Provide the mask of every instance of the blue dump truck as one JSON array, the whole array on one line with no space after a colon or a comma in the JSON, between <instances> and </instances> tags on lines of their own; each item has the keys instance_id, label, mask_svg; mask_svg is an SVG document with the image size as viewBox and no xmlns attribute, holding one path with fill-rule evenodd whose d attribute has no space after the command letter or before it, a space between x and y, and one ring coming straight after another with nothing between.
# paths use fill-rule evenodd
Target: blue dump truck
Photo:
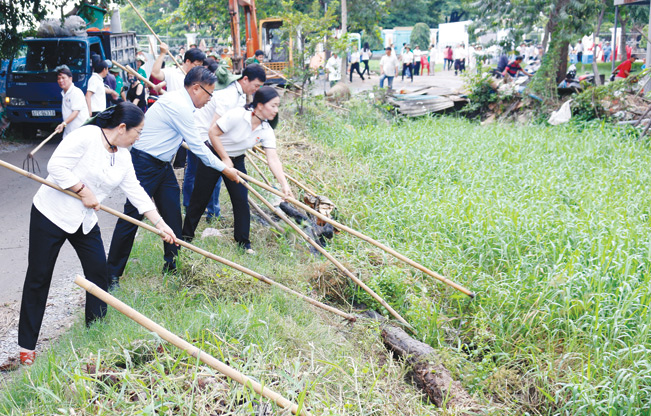
<instances>
[{"instance_id":1,"label":"blue dump truck","mask_svg":"<svg viewBox=\"0 0 651 416\"><path fill-rule=\"evenodd\" d=\"M46 129L51 124L62 122L61 107L62 100L61 91L56 81L55 67L65 64L72 70L74 84L85 92L92 72L91 54L97 54L103 59L115 60L123 65L135 66L137 47L135 32L113 33L105 31L89 30L87 37L26 38L18 54L10 60L9 65L0 72L0 77L6 78L5 113L14 130L26 136L32 135L37 128ZM121 74L125 80L125 74Z\"/></svg>"}]
</instances>

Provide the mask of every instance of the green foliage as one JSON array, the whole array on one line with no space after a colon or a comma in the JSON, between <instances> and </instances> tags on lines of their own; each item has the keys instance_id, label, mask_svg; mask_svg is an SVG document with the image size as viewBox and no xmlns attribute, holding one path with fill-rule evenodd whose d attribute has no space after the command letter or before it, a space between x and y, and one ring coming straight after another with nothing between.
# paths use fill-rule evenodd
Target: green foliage
<instances>
[{"instance_id":1,"label":"green foliage","mask_svg":"<svg viewBox=\"0 0 651 416\"><path fill-rule=\"evenodd\" d=\"M390 266L379 270L365 283L377 294L387 302L393 309L408 309L407 294L407 285L405 284L406 278L409 274L408 270L394 266ZM365 291L353 283L350 287L352 290L352 298L354 302L362 303L375 310L382 311L385 315L390 316L388 312L370 295Z\"/></svg>"},{"instance_id":2,"label":"green foliage","mask_svg":"<svg viewBox=\"0 0 651 416\"><path fill-rule=\"evenodd\" d=\"M414 27L411 33L410 38L410 43L412 48L419 46L421 50L428 50L430 45L430 29L428 25L424 23L417 23Z\"/></svg>"},{"instance_id":3,"label":"green foliage","mask_svg":"<svg viewBox=\"0 0 651 416\"><path fill-rule=\"evenodd\" d=\"M647 378L651 345L649 304L651 300L651 216L651 152L647 144L632 140L627 131L601 122L552 127L544 125L515 126L498 124L482 127L462 119L440 117L382 123L361 123L367 111L340 117L328 114L307 119L311 132L320 142L344 152L355 166L355 174L347 178L337 171L338 193L332 193L341 213L351 213L343 221L478 293L474 301L419 273L403 275L403 289L393 286L394 280L381 277L358 240L339 235L333 245L354 255L348 260L368 264L362 277L390 295L408 299L398 311L416 327L419 337L442 349L465 352L458 369L473 394L496 401L503 407L499 414L594 414L650 414L651 379ZM382 268L397 264L385 258Z\"/></svg>"},{"instance_id":4,"label":"green foliage","mask_svg":"<svg viewBox=\"0 0 651 416\"><path fill-rule=\"evenodd\" d=\"M29 36L39 21L47 16L48 9L56 9L67 2L60 0L16 0L12 1L4 1L0 2L0 20L2 27L0 31L0 59L7 59L12 57L17 51L24 36Z\"/></svg>"},{"instance_id":5,"label":"green foliage","mask_svg":"<svg viewBox=\"0 0 651 416\"><path fill-rule=\"evenodd\" d=\"M378 50L382 49L383 45L379 30L377 28L372 31L363 31L361 39L362 44L363 46L367 41L371 50Z\"/></svg>"},{"instance_id":6,"label":"green foliage","mask_svg":"<svg viewBox=\"0 0 651 416\"><path fill-rule=\"evenodd\" d=\"M557 72L560 64L562 47L564 42L558 34L560 30L559 28L552 36L548 51L544 56L542 60L541 65L528 86L534 93L547 102L554 101L558 97L557 90Z\"/></svg>"},{"instance_id":7,"label":"green foliage","mask_svg":"<svg viewBox=\"0 0 651 416\"><path fill-rule=\"evenodd\" d=\"M490 104L495 103L501 99L495 88L497 84L497 80L487 71L483 70L477 71L468 71L465 76L465 84L470 91L468 95L469 104L462 110L472 115L482 115L487 111Z\"/></svg>"},{"instance_id":8,"label":"green foliage","mask_svg":"<svg viewBox=\"0 0 651 416\"><path fill-rule=\"evenodd\" d=\"M327 47L340 53L345 51L349 38L336 39L331 36L331 29L336 21L337 17L334 13L335 8L330 8L327 13L322 17L317 9L312 13L303 13L295 8L293 0L283 0L283 5L286 12L282 15L283 23L282 29L283 43L289 48L291 38L293 49L292 53L293 59L292 65L286 72L291 78L296 80L301 89L301 94L298 113L302 113L304 100L305 86L315 72L309 67L309 59L315 55L317 47L324 39L328 39Z\"/></svg>"},{"instance_id":9,"label":"green foliage","mask_svg":"<svg viewBox=\"0 0 651 416\"><path fill-rule=\"evenodd\" d=\"M603 106L604 100L610 103L616 103L620 102L630 88L630 83L626 80L621 80L616 82L609 82L604 85L587 88L582 92L573 96L572 109L573 118L580 120L589 120L601 118L609 118L610 114ZM625 108L626 103L622 103Z\"/></svg>"},{"instance_id":10,"label":"green foliage","mask_svg":"<svg viewBox=\"0 0 651 416\"><path fill-rule=\"evenodd\" d=\"M392 28L398 26L412 26L419 22L423 22L432 27L436 27L440 23L455 22L471 18L471 13L460 2L452 0L387 0L387 10L380 22L381 27Z\"/></svg>"}]
</instances>

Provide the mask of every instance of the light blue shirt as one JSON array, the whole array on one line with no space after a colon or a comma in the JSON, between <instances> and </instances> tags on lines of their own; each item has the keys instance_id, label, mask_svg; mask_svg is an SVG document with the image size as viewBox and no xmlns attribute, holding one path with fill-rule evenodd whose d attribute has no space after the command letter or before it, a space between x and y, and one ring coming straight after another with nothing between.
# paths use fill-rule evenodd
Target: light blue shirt
<instances>
[{"instance_id":1,"label":"light blue shirt","mask_svg":"<svg viewBox=\"0 0 651 416\"><path fill-rule=\"evenodd\" d=\"M190 149L205 165L222 172L226 165L210 151L199 135L199 130L196 125L194 115L195 108L190 96L185 88L174 91L165 93L146 113L144 127L139 140L135 143L133 147L165 162L171 162L184 139Z\"/></svg>"}]
</instances>

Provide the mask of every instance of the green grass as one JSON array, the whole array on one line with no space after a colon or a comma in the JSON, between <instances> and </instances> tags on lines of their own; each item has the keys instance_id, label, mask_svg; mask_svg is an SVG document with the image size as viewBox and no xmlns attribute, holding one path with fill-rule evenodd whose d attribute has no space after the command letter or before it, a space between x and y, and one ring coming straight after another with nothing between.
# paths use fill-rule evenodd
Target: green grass
<instances>
[{"instance_id":1,"label":"green grass","mask_svg":"<svg viewBox=\"0 0 651 416\"><path fill-rule=\"evenodd\" d=\"M357 176L341 178L343 191L334 195L349 223L478 293L474 301L396 262L390 262L402 270L403 285L396 284L397 308L418 329L420 338L441 349L468 354L459 368L470 391L509 406L512 411L569 414L649 414L651 398L649 316L651 245L651 225L649 221L651 154L647 145L633 140L624 132L602 124L570 125L565 127L501 125L482 127L466 120L451 118L427 118L389 123L374 121L361 107L344 119L310 117L310 134L326 145L340 149L357 164ZM343 236L336 244L353 253L361 243ZM385 277L369 277L371 287L383 289ZM400 283L395 269L391 281Z\"/></svg>"},{"instance_id":2,"label":"green grass","mask_svg":"<svg viewBox=\"0 0 651 416\"><path fill-rule=\"evenodd\" d=\"M349 103L350 112L340 116L321 106L312 106L303 118L284 117L278 131L281 156L288 170L337 203L337 218L477 293L473 300L346 233L338 234L329 249L414 326L417 338L435 347L442 361L483 406L493 415L651 415L650 336L651 318L648 312L651 287L651 152L648 145L609 125L596 123L559 126L480 125L460 118L440 117L406 120L388 117L360 100ZM441 414L405 381L405 369L388 355L379 341L377 324L361 321L351 328L336 318L229 269L182 250L180 278L158 276L162 247L153 235L141 235L118 297L169 329L293 401L302 401L317 415L412 415ZM88 330L78 326L0 393L0 414L90 414L153 414L154 410L176 414L254 414L260 399L157 339L112 309L107 319ZM301 244L255 224L252 235L258 255L250 258L238 252L230 238L199 240L198 245L276 279L292 288L349 309L336 295L382 309L366 295L338 279L324 260L310 256ZM103 375L88 374L86 367L99 362ZM221 228L232 227L227 202Z\"/></svg>"},{"instance_id":3,"label":"green grass","mask_svg":"<svg viewBox=\"0 0 651 416\"><path fill-rule=\"evenodd\" d=\"M378 339L378 324L361 321L352 326L335 315L313 308L302 301L231 269L184 250L179 263L182 273L178 277L156 275L161 265L162 247L157 236L142 232L116 297L201 349L296 403L306 406L319 415L392 415L402 413L414 415L433 414L437 409L421 400L421 393L403 381L406 371L402 364L390 359ZM80 322L30 368L21 371L0 393L0 415L48 414L85 415L164 414L205 415L255 415L278 411L278 407L218 373L150 333L112 308L106 318L86 330ZM315 258L299 246L254 223L253 234L258 255L252 257L239 252L230 238L197 240L198 245L260 272L304 293L316 293L310 282L326 269L322 259ZM219 223L219 228L231 227L228 207L224 207L226 219Z\"/></svg>"}]
</instances>

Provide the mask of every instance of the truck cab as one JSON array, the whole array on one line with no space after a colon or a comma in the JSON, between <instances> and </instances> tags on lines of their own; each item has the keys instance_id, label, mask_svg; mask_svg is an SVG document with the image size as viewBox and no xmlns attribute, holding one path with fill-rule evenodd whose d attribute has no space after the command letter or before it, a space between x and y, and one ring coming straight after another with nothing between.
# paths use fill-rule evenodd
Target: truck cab
<instances>
[{"instance_id":1,"label":"truck cab","mask_svg":"<svg viewBox=\"0 0 651 416\"><path fill-rule=\"evenodd\" d=\"M110 32L95 32L86 37L36 38L27 38L17 55L10 60L6 74L6 114L10 122L15 125L31 127L62 122L61 107L62 99L61 90L56 81L55 67L66 64L73 74L73 83L85 93L88 82L93 73L91 55L96 53L103 59L112 59L124 64L135 65L136 46L134 33L111 34Z\"/></svg>"}]
</instances>

